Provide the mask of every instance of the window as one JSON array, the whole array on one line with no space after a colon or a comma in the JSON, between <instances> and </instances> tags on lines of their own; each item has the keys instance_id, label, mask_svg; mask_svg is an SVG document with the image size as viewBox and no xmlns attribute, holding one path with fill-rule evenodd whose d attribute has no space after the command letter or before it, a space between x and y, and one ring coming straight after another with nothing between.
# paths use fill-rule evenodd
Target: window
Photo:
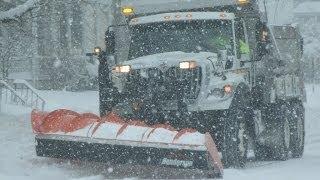
<instances>
[{"instance_id":1,"label":"window","mask_svg":"<svg viewBox=\"0 0 320 180\"><path fill-rule=\"evenodd\" d=\"M247 56L250 52L250 48L248 43L247 40L245 32L245 28L244 24L242 20L238 20L240 21L236 21L235 28L236 36L237 54L238 58L241 58L241 55L247 54Z\"/></svg>"},{"instance_id":2,"label":"window","mask_svg":"<svg viewBox=\"0 0 320 180\"><path fill-rule=\"evenodd\" d=\"M231 20L192 20L194 21L189 21L157 23L136 25L130 28L132 36L131 45L129 56L129 59L134 59L142 56L179 51L188 53L201 51L206 52L211 52L216 53L220 50L226 50L232 54L234 47L232 35L233 32Z\"/></svg>"},{"instance_id":3,"label":"window","mask_svg":"<svg viewBox=\"0 0 320 180\"><path fill-rule=\"evenodd\" d=\"M244 28L242 21L237 21L236 24L236 31L235 29L236 33L236 37L237 41L241 40L245 41L245 37Z\"/></svg>"}]
</instances>

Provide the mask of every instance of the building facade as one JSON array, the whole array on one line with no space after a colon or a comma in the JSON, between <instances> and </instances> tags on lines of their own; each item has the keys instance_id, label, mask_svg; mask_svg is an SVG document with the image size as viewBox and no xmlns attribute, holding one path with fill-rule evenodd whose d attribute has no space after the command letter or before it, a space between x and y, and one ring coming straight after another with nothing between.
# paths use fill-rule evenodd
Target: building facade
<instances>
[{"instance_id":1,"label":"building facade","mask_svg":"<svg viewBox=\"0 0 320 180\"><path fill-rule=\"evenodd\" d=\"M9 79L25 79L33 82L35 86L46 89L70 86L77 86L77 83L87 83L89 77L94 75L97 62L93 61L90 64L85 54L92 51L93 47L98 46L104 47L104 33L113 20L110 14L111 1L83 0L42 0L33 7L29 9L18 17L2 20L0 28L1 30L0 38L4 39L1 46L2 51L1 56L4 59L7 73L1 73ZM7 11L13 8L19 8L19 5L1 0L0 5L3 7L0 11Z\"/></svg>"}]
</instances>

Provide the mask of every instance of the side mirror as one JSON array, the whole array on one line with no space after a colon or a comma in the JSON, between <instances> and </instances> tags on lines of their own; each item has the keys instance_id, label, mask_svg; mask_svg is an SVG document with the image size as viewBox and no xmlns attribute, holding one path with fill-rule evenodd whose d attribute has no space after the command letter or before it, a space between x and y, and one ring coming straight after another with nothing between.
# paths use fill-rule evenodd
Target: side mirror
<instances>
[{"instance_id":1,"label":"side mirror","mask_svg":"<svg viewBox=\"0 0 320 180\"><path fill-rule=\"evenodd\" d=\"M261 24L259 29L258 32L258 52L260 56L264 56L264 55L268 54L269 50L268 47L269 49L270 39L270 35L269 30L266 24Z\"/></svg>"},{"instance_id":2,"label":"side mirror","mask_svg":"<svg viewBox=\"0 0 320 180\"><path fill-rule=\"evenodd\" d=\"M93 51L93 53L86 53L86 56L92 57L93 56L100 56L103 51L102 51L101 47L95 47Z\"/></svg>"},{"instance_id":3,"label":"side mirror","mask_svg":"<svg viewBox=\"0 0 320 180\"><path fill-rule=\"evenodd\" d=\"M268 52L268 44L267 43L259 42L258 47L258 52L260 56L264 56L264 55L268 54L269 50Z\"/></svg>"},{"instance_id":4,"label":"side mirror","mask_svg":"<svg viewBox=\"0 0 320 180\"><path fill-rule=\"evenodd\" d=\"M114 31L111 30L113 29L109 29L106 33L105 35L106 49L106 53L107 55L111 55L115 54L115 35Z\"/></svg>"}]
</instances>

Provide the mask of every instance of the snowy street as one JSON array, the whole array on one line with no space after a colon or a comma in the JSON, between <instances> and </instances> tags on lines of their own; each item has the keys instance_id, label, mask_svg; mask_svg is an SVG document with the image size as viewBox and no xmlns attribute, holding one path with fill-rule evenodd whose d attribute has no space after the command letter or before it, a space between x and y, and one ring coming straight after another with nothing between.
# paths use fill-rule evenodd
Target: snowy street
<instances>
[{"instance_id":1,"label":"snowy street","mask_svg":"<svg viewBox=\"0 0 320 180\"><path fill-rule=\"evenodd\" d=\"M0 180L95 180L118 179L196 179L219 178L229 180L320 180L320 0L97 0L0 0Z\"/></svg>"},{"instance_id":2,"label":"snowy street","mask_svg":"<svg viewBox=\"0 0 320 180\"><path fill-rule=\"evenodd\" d=\"M127 169L116 168L117 170L107 166L91 164L90 163L85 165L65 162L44 158L36 157L34 147L34 136L31 130L29 109L19 109L18 113L13 114L14 107L6 107L0 117L0 134L1 138L0 145L0 179L7 180L40 180L45 179L49 180L64 179L68 180L72 179L97 180L109 178L136 178L134 174L126 172ZM320 175L320 130L320 105L319 101L320 97L320 86L315 87L315 92L312 92L312 87L308 85L308 102L306 105L306 145L304 155L302 159L293 159L283 162L263 162L249 163L247 169L226 169L224 179L229 180L252 180L256 179L263 180L282 180L286 179L295 180L299 180L303 179L314 180L318 179ZM97 92L72 93L68 92L48 92L41 91L42 95L49 100L47 109L66 108L86 112L92 112L97 113Z\"/></svg>"}]
</instances>

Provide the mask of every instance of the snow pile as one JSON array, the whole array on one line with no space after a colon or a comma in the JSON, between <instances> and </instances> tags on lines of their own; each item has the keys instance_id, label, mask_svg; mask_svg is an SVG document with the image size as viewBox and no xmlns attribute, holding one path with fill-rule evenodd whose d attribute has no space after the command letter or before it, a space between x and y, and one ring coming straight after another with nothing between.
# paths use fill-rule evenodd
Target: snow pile
<instances>
[{"instance_id":1,"label":"snow pile","mask_svg":"<svg viewBox=\"0 0 320 180\"><path fill-rule=\"evenodd\" d=\"M2 20L6 20L15 19L21 16L28 11L37 6L35 5L41 1L42 0L29 0L23 4L9 10L4 12L0 12L0 21Z\"/></svg>"},{"instance_id":2,"label":"snow pile","mask_svg":"<svg viewBox=\"0 0 320 180\"><path fill-rule=\"evenodd\" d=\"M74 93L76 92L60 91L39 91L40 96L47 101L46 107L46 111L52 111L58 109L66 109L73 110L79 112L90 112L96 114L100 113L99 112L99 93L96 91L88 91L80 92Z\"/></svg>"}]
</instances>

